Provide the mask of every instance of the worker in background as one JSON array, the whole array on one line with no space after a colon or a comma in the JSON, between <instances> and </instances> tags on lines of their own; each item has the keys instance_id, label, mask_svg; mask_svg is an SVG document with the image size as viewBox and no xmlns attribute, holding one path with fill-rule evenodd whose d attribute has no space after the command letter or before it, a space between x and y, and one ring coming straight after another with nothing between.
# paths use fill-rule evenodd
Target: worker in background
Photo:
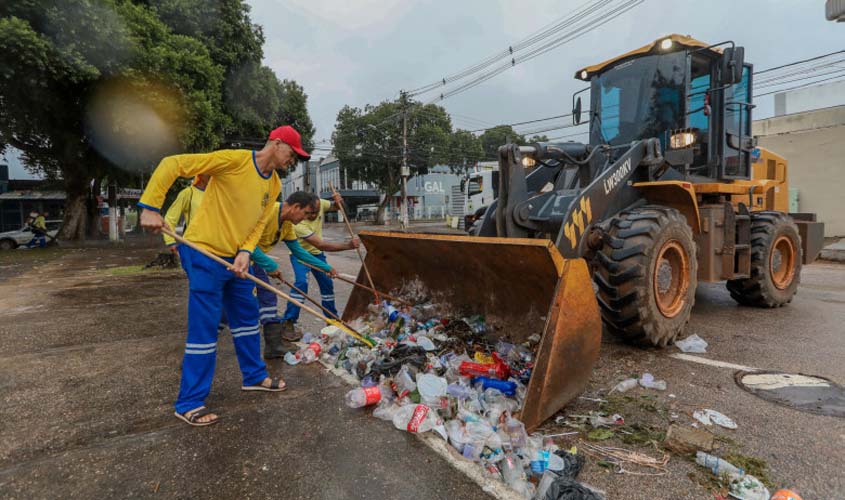
<instances>
[{"instance_id":1,"label":"worker in background","mask_svg":"<svg viewBox=\"0 0 845 500\"><path fill-rule=\"evenodd\" d=\"M335 193L332 201L326 200L320 200L319 211L314 213L301 223L297 224L295 229L303 248L321 262L326 262L326 256L324 252L335 252L356 249L360 243L357 237L341 243L328 242L322 239L322 232L325 212L338 210L343 201L339 193ZM322 305L337 316L333 283L332 279L324 273L310 269L301 263L298 257L291 254L290 259L295 275L295 287L306 293L308 292L308 276L309 272L313 273L320 290ZM293 341L301 339L301 333L296 331L296 325L300 312L300 307L289 302L282 318L285 339ZM301 302L305 298L298 292L291 288L290 293L291 297Z\"/></svg>"},{"instance_id":2,"label":"worker in background","mask_svg":"<svg viewBox=\"0 0 845 500\"><path fill-rule=\"evenodd\" d=\"M181 219L184 219L185 223L183 234L187 229L194 214L196 214L202 201L205 190L210 180L210 176L206 174L202 174L195 177L191 185L181 190L174 201L168 209L165 215L164 219L168 226L175 229ZM176 241L168 235L164 234L163 239L169 250L174 255L178 255L178 245ZM188 273L188 267L182 262L183 269Z\"/></svg>"},{"instance_id":3,"label":"worker in background","mask_svg":"<svg viewBox=\"0 0 845 500\"><path fill-rule=\"evenodd\" d=\"M275 170L286 170L299 159L306 160L311 156L302 149L300 134L288 125L273 130L263 148L257 151L239 150L224 150L206 154L177 155L164 158L152 175L139 203L142 210L140 223L143 228L159 233L165 223L159 211L166 194L177 177L191 177L206 173L214 179L207 187L204 198L184 236L198 247L229 262L230 266L224 266L187 245L179 245L180 256L189 268L188 330L179 393L175 405L175 417L193 426L205 426L219 422L218 415L206 408L204 402L210 392L215 367L218 335L217 324L224 307L243 379L242 391L279 391L286 389L282 378L271 378L260 355L259 316L254 284L246 279L251 256L268 222L274 215L274 202L281 192L281 182Z\"/></svg>"},{"instance_id":4,"label":"worker in background","mask_svg":"<svg viewBox=\"0 0 845 500\"><path fill-rule=\"evenodd\" d=\"M334 277L337 273L324 259L320 259L308 252L299 243L295 226L307 219L315 217L320 211L320 200L315 194L302 191L292 193L282 204L276 203L278 215L268 223L253 255L253 261L257 264L254 268L254 275L269 284L269 275L281 279L281 273L276 262L266 255L279 241L283 241L290 252L292 261L299 259L323 270ZM263 329L265 342L264 359L281 358L287 351L283 344L283 340L292 341L297 340L284 335L282 320L278 315L277 295L265 289L258 287L258 295L260 318ZM291 297L301 301L305 300L300 295L291 293Z\"/></svg>"},{"instance_id":5,"label":"worker in background","mask_svg":"<svg viewBox=\"0 0 845 500\"><path fill-rule=\"evenodd\" d=\"M40 248L44 248L46 245L46 240L47 230L45 217L40 213L36 211L32 211L27 222L33 234L32 239L26 244L26 248L33 248L37 243Z\"/></svg>"}]
</instances>

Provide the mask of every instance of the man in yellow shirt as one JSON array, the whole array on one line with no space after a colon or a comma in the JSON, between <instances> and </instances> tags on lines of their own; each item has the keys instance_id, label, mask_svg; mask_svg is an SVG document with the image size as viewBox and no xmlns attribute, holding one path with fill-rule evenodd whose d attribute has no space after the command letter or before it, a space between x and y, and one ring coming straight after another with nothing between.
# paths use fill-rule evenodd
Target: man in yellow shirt
<instances>
[{"instance_id":1,"label":"man in yellow shirt","mask_svg":"<svg viewBox=\"0 0 845 500\"><path fill-rule=\"evenodd\" d=\"M184 244L179 247L180 256L189 271L188 331L179 394L175 403L175 416L191 425L202 426L215 424L220 418L203 405L210 391L216 360L218 322L224 307L243 378L242 390L280 391L285 388L283 380L269 377L260 353L259 316L254 283L244 278L249 270L250 258L269 219L273 216L274 202L280 194L281 182L274 170L286 170L299 158L305 160L311 157L302 148L299 133L291 127L283 126L272 131L264 147L259 151L237 150L224 150L206 154L177 155L164 158L151 177L139 203L142 210L139 224L146 229L158 233L165 223L159 212L166 193L176 178L207 174L212 177L200 206L184 236L187 240L231 263L230 270Z\"/></svg>"},{"instance_id":2,"label":"man in yellow shirt","mask_svg":"<svg viewBox=\"0 0 845 500\"><path fill-rule=\"evenodd\" d=\"M336 252L358 248L360 243L357 237L342 243L336 243L327 241L322 238L323 217L326 212L338 210L343 201L339 193L335 193L333 201L325 200L320 200L319 210L310 214L306 219L295 226L296 235L300 240L302 247L322 263L326 262L326 256L324 252ZM290 258L292 268L295 274L295 281L294 286L307 294L308 288L308 272L312 273L316 280L321 294L321 303L325 308L338 315L335 302L333 283L332 279L324 273L310 269L302 264L301 259L291 253ZM299 317L301 307L289 302L282 318L285 340L297 340L302 336L294 329ZM292 298L301 302L305 299L300 293L291 288L290 293Z\"/></svg>"},{"instance_id":3,"label":"man in yellow shirt","mask_svg":"<svg viewBox=\"0 0 845 500\"><path fill-rule=\"evenodd\" d=\"M253 266L254 276L270 284L268 275L281 279L281 274L275 261L266 255L278 241L284 241L292 255L335 276L337 272L324 260L319 260L300 246L294 226L308 217L313 217L319 210L319 199L315 194L302 191L292 193L282 204L276 203L278 215L269 221L252 256L255 266ZM263 288L258 288L257 295L259 306L260 322L262 326L265 340L264 359L281 358L286 352L283 341L283 331L277 308L277 295Z\"/></svg>"}]
</instances>

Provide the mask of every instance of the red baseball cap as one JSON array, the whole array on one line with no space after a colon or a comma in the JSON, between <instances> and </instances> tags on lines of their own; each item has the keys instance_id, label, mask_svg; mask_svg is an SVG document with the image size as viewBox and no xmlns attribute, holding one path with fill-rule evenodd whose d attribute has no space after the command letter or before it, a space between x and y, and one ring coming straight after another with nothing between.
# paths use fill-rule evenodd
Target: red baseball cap
<instances>
[{"instance_id":1,"label":"red baseball cap","mask_svg":"<svg viewBox=\"0 0 845 500\"><path fill-rule=\"evenodd\" d=\"M306 161L310 159L310 154L305 151L302 147L300 134L291 126L280 126L272 131L269 136L269 140L279 140L289 145L296 153L300 158Z\"/></svg>"}]
</instances>

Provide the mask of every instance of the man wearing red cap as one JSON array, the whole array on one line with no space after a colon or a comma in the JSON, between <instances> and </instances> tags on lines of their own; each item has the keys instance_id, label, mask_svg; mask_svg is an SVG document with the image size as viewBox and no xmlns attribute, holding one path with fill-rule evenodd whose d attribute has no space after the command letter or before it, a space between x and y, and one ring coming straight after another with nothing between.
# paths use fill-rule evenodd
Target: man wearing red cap
<instances>
[{"instance_id":1,"label":"man wearing red cap","mask_svg":"<svg viewBox=\"0 0 845 500\"><path fill-rule=\"evenodd\" d=\"M160 212L166 193L176 178L208 174L214 179L208 186L202 203L184 235L187 240L231 263L231 270L185 245L179 247L180 258L190 268L189 273L188 329L179 394L175 404L175 416L191 425L202 426L215 424L219 417L203 405L210 391L215 366L218 334L217 323L224 308L227 317L243 379L242 390L279 392L285 388L284 380L270 377L260 354L259 312L254 283L244 278L249 269L250 258L268 221L273 215L274 203L281 192L281 182L274 170L286 170L298 160L307 160L311 156L302 148L300 134L290 126L282 126L272 131L265 146L259 151L237 150L223 150L205 154L176 155L164 158L151 177L139 203L142 209L140 225L158 234L164 225Z\"/></svg>"}]
</instances>

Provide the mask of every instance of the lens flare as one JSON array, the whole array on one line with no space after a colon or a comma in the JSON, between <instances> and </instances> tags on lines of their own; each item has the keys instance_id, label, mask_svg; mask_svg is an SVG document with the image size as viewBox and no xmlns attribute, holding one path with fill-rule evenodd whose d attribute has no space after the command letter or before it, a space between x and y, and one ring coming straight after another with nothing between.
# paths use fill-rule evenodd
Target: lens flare
<instances>
[{"instance_id":1,"label":"lens flare","mask_svg":"<svg viewBox=\"0 0 845 500\"><path fill-rule=\"evenodd\" d=\"M164 156L181 151L181 139L184 133L185 115L183 99L178 90L161 82L141 79L114 79L101 84L88 102L85 122L87 135L90 145L117 167L128 170L136 170L153 166Z\"/></svg>"}]
</instances>

